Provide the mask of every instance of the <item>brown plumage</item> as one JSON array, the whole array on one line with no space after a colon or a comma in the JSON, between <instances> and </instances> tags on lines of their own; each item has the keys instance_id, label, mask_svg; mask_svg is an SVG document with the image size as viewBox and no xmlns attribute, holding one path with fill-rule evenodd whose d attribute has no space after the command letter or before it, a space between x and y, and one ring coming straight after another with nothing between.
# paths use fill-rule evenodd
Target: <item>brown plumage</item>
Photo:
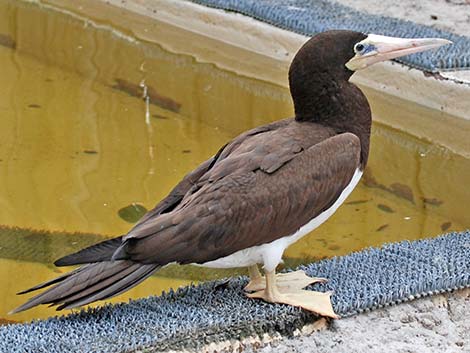
<instances>
[{"instance_id":1,"label":"brown plumage","mask_svg":"<svg viewBox=\"0 0 470 353\"><path fill-rule=\"evenodd\" d=\"M371 116L366 97L348 80L354 72L346 67L364 66L357 44L369 45L364 34L348 31L329 31L313 37L299 50L290 67L289 78L296 116L250 130L240 135L219 150L217 154L190 173L152 210L145 215L126 235L100 243L60 259L55 264L59 266L77 264L85 265L54 280L32 288L24 292L55 285L14 310L21 311L40 304L60 305L58 309L75 307L116 295L138 284L159 268L173 262L181 264L203 264L241 257L240 263L251 267L252 281L247 288L267 289L248 296L263 298L268 301L298 305L328 316L335 317L328 300L312 306L304 305L305 301L317 301L308 291L280 292L276 289L274 270L288 244L277 241L301 232L299 229L313 220L320 219L335 203L356 174L364 169L368 159ZM253 265L265 261L266 283L257 275ZM377 49L379 44L371 43L372 49ZM315 280L309 280L298 289ZM364 60L372 58L368 53Z\"/></svg>"},{"instance_id":2,"label":"brown plumage","mask_svg":"<svg viewBox=\"0 0 470 353\"><path fill-rule=\"evenodd\" d=\"M231 254L239 250L270 242L283 236L293 234L301 225L305 224L332 204L350 181L360 162L360 141L355 135L348 133L337 135L331 130L312 123L300 123L293 120L285 120L266 126L260 134L256 129L234 140L234 146L230 143L220 155L214 166L201 176L172 211L140 222L128 234L115 259L125 259L146 263L167 264L175 261L181 264L208 262ZM324 158L329 155L336 155L334 159ZM288 163L290 168L283 168Z\"/></svg>"}]
</instances>

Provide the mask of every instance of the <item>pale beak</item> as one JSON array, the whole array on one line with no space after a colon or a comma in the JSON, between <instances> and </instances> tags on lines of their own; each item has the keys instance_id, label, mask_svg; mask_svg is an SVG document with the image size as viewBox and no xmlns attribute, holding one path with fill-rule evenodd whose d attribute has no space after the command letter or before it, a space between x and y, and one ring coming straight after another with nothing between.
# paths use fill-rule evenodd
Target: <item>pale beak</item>
<instances>
[{"instance_id":1,"label":"pale beak","mask_svg":"<svg viewBox=\"0 0 470 353\"><path fill-rule=\"evenodd\" d=\"M375 63L403 56L428 50L437 48L444 45L453 43L447 39L435 38L400 38L383 36L371 34L364 40L356 44L356 49L363 49L361 50L356 50L356 55L346 63L346 67L350 70L355 71L365 68Z\"/></svg>"}]
</instances>

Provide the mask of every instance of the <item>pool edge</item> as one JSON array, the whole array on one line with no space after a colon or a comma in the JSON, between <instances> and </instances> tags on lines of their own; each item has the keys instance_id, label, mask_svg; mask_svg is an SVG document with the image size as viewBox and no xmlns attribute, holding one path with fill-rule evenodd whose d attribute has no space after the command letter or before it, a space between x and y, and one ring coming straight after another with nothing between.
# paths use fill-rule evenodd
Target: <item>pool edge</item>
<instances>
[{"instance_id":1,"label":"pool edge","mask_svg":"<svg viewBox=\"0 0 470 353\"><path fill-rule=\"evenodd\" d=\"M220 67L282 86L287 88L287 68L294 54L309 37L285 30L240 14L207 7L184 0L174 0L159 2L148 0L131 0L124 2L117 0L100 0L91 4L89 0L81 0L73 2L69 0L43 0L39 3L48 4L73 11L99 20L104 18L96 9L100 8L110 10L114 7L136 15L153 19L211 39L268 58L270 67L260 71L260 64L255 60L245 60L242 65L236 60L226 60L228 55L222 51L218 54L215 49L209 53L203 53L198 56L199 60L213 63ZM365 87L459 117L465 120L470 120L470 100L464 98L470 96L470 70L462 71L448 71L437 73L430 73L393 62L384 62L355 74L352 80L360 86ZM138 38L147 41L152 41L154 34L141 23L127 22L123 24ZM163 45L168 49L176 53L189 54L194 43L190 44L167 40ZM165 37L161 36L157 39L161 42ZM402 130L406 130L405 122Z\"/></svg>"}]
</instances>

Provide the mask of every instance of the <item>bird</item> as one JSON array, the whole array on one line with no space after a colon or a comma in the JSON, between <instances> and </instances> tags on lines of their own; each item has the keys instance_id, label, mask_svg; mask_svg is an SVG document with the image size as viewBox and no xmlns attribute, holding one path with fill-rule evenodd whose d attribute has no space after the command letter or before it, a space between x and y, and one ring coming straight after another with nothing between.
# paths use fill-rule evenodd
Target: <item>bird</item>
<instances>
[{"instance_id":1,"label":"bird","mask_svg":"<svg viewBox=\"0 0 470 353\"><path fill-rule=\"evenodd\" d=\"M451 42L440 38L398 38L346 30L329 30L313 36L298 50L291 63L288 76L295 116L248 130L221 147L215 155L190 172L151 210L147 213L124 235L104 241L58 259L54 264L58 266L82 265L56 278L18 293L22 294L49 287L11 312L16 313L43 304L53 305L58 310L74 308L116 296L139 284L159 269L169 264L192 264L212 268L247 267L250 279L243 291L250 298L299 307L321 316L338 318L331 303L331 292L317 292L305 289L308 285L327 280L308 276L302 271L276 273L285 249L327 220L345 200L358 183L368 160L372 113L366 97L349 79L355 72L378 62L439 47ZM262 265L264 276L260 272L258 265Z\"/></svg>"}]
</instances>

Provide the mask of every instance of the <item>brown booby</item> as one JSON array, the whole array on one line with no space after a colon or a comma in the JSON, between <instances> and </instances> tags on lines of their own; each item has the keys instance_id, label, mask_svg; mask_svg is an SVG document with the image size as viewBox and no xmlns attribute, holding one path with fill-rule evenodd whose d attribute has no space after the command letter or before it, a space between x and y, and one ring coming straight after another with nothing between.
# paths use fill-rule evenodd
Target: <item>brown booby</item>
<instances>
[{"instance_id":1,"label":"brown booby","mask_svg":"<svg viewBox=\"0 0 470 353\"><path fill-rule=\"evenodd\" d=\"M295 118L282 120L252 129L238 136L221 148L217 154L186 175L176 187L125 235L102 242L57 260L54 265L61 266L82 264L83 266L52 280L21 292L25 293L53 285L12 312L19 312L41 304L58 305L58 310L73 308L115 296L137 285L162 267L170 263L191 264L217 268L248 267L251 281L245 288L248 297L297 306L325 316L336 317L330 301L330 294L304 290L307 285L325 279L309 277L301 271L275 275L275 269L281 261L285 249L328 219L344 201L360 180L368 159L371 121L371 113L366 97L349 79L355 71L377 62L438 47L450 42L443 39L406 39L364 34L351 31L328 31L315 36L305 43L295 56L289 69L289 82L295 110ZM265 278L260 275L257 264L263 264Z\"/></svg>"}]
</instances>

